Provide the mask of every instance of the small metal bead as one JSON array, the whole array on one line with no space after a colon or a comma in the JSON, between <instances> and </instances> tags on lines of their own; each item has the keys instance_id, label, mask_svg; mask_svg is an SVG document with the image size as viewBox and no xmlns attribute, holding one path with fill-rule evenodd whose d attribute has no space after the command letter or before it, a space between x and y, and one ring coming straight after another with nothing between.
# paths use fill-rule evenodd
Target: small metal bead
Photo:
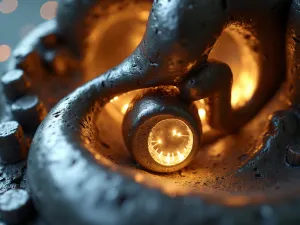
<instances>
[{"instance_id":1,"label":"small metal bead","mask_svg":"<svg viewBox=\"0 0 300 225\"><path fill-rule=\"evenodd\" d=\"M35 132L40 123L46 115L46 111L43 104L39 101L38 97L34 95L28 95L19 99L13 103L11 107L13 115L18 122L22 125L25 132L31 132L29 133Z\"/></svg>"},{"instance_id":2,"label":"small metal bead","mask_svg":"<svg viewBox=\"0 0 300 225\"><path fill-rule=\"evenodd\" d=\"M29 88L30 84L25 74L22 70L14 70L7 73L1 78L1 82L3 86L4 92L8 100L13 101L22 96L26 94Z\"/></svg>"},{"instance_id":3,"label":"small metal bead","mask_svg":"<svg viewBox=\"0 0 300 225\"><path fill-rule=\"evenodd\" d=\"M20 189L14 189L7 191L3 194L0 197L0 213L1 217L4 221L5 222L11 224L19 224L26 221L28 219L33 215L34 210L32 202L30 197L27 191Z\"/></svg>"},{"instance_id":4,"label":"small metal bead","mask_svg":"<svg viewBox=\"0 0 300 225\"><path fill-rule=\"evenodd\" d=\"M24 138L22 127L15 121L11 121L9 122L1 123L0 126L0 157L3 163L15 163L23 159L24 159L27 154L27 147L25 143Z\"/></svg>"},{"instance_id":5,"label":"small metal bead","mask_svg":"<svg viewBox=\"0 0 300 225\"><path fill-rule=\"evenodd\" d=\"M300 145L298 144L292 144L294 145L290 145L287 149L287 153L286 158L288 164L292 166L300 166Z\"/></svg>"}]
</instances>

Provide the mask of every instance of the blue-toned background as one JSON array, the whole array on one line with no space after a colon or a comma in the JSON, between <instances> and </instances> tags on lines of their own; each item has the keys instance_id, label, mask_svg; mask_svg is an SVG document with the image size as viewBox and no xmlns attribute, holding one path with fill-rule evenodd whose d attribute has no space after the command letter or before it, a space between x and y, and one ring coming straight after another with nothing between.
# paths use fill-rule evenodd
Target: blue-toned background
<instances>
[{"instance_id":1,"label":"blue-toned background","mask_svg":"<svg viewBox=\"0 0 300 225\"><path fill-rule=\"evenodd\" d=\"M31 30L39 24L48 19L54 18L55 16L58 1L36 0L0 0L0 71L4 69L5 65L9 59L8 57L11 56L11 53L18 42Z\"/></svg>"}]
</instances>

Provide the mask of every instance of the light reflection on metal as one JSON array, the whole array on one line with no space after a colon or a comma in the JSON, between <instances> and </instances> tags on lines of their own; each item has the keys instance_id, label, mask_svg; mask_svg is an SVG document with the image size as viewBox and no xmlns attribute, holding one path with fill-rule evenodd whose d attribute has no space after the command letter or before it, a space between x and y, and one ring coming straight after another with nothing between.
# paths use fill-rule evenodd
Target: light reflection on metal
<instances>
[{"instance_id":1,"label":"light reflection on metal","mask_svg":"<svg viewBox=\"0 0 300 225\"><path fill-rule=\"evenodd\" d=\"M201 123L197 113L197 109L195 105L184 101L179 97L179 89L173 86L167 87L159 87L145 90L132 100L122 122L122 130L125 143L128 150L136 161L145 168L151 171L160 172L174 172L188 165L198 152L202 134ZM122 107L127 109L127 104Z\"/></svg>"},{"instance_id":2,"label":"light reflection on metal","mask_svg":"<svg viewBox=\"0 0 300 225\"><path fill-rule=\"evenodd\" d=\"M48 119L40 129L38 134L37 141L33 143L32 154L35 160L29 160L29 172L31 184L33 188L33 193L38 193L42 190L49 194L40 196L37 194L37 201L42 202L49 202L59 216L60 210L52 206L58 206L57 202L53 202L51 198L58 196L60 200L62 207L66 208L71 205L76 205L76 200L79 200L76 191L73 198L65 198L65 193L68 193L68 189L73 193L67 179L56 179L55 173L63 171L66 171L65 176L76 184L81 183L82 196L90 196L87 202L91 203L90 211L101 211L102 204L94 204L94 199L100 199L107 191L103 186L102 179L106 183L111 181L114 187L117 182L115 190L118 191L120 186L120 193L123 194L122 188L128 184L120 178L119 174L115 175L111 173L109 167L108 169L90 162L89 158L85 157L89 154L78 154L78 149L91 152L91 148L101 148L100 143L106 149L108 145L102 143L103 140L99 134L103 129L102 124L95 124L93 120L90 120L90 116L97 116L98 110L102 110L102 105L108 103L110 99L114 98L124 92L129 92L138 88L147 88L155 86L164 85L166 81L171 85L178 85L173 83L174 71L178 72L175 77L177 82L180 77L183 79L190 75L190 70L197 69L202 66L202 62L206 61L208 53L215 42L223 28L229 24L236 24L237 27L241 27L254 32L259 44L255 45L247 44L253 48L253 52L260 54L259 68L260 74L260 79L258 90L264 90L254 93L253 100L248 102L250 106L256 105L256 107L246 107L246 109L250 108L254 109L252 115L256 115L258 111L273 93L269 91L272 87L276 89L275 85L269 85L268 81L275 83L277 76L286 73L281 69L285 69L284 63L281 56L285 56L284 51L284 44L280 44L286 40L279 34L283 32L285 27L278 29L278 21L282 21L280 16L277 21L277 17L272 14L281 15L278 11L282 4L278 5L279 1L269 1L261 7L260 1L246 5L237 1L233 4L227 4L228 1L221 1L222 5L216 3L216 1L202 1L206 4L198 4L188 5L191 1L161 1L154 1L153 15L149 21L149 26L142 45L132 54L132 57L126 59L124 63L105 74L100 76L94 81L73 94L71 98L63 100L58 107L68 105L68 107L60 107L65 109L60 111L56 110L62 117L55 120L51 114ZM133 203L137 202L137 208L140 202L144 200L138 197L143 196L150 196L148 200L154 199L154 202L164 206L166 205L170 207L165 218L170 219L174 213L178 207L177 202L181 208L183 208L182 212L187 212L182 218L192 219L192 222L206 220L200 216L200 217L187 213L191 211L185 205L196 205L200 210L205 209L210 210L209 205L201 200L189 200L185 202L186 198L175 198L177 199L166 198L161 195L152 195L148 187L143 189L137 188L133 181L129 181L128 185L133 191L129 193ZM87 43L87 38L83 38L79 35L80 31L86 31L86 27L75 32L69 32L71 27L67 26L68 29L62 29L61 35L64 31L68 31L68 37L66 41L73 41L75 36L81 45L77 49L74 46L74 50L88 50L98 52L93 48L100 42L108 46L115 47L114 42L109 45L104 41L96 39L98 37L91 35L100 30L98 25L93 31L87 33L84 37L93 37L91 43ZM66 151L71 157L64 157L71 162L72 158L79 158L79 161L74 163L67 167L64 159L53 168L53 163L48 165L49 159L54 154L57 149ZM214 165L205 171L207 163L201 164L193 164L186 170L188 175L192 175L194 168L197 167L208 174L213 167L217 167L216 173L212 174L211 178L217 178L213 175L219 175L220 171L224 165L230 166L232 161L223 161L218 165ZM119 155L119 148L114 145L117 140L116 136L112 135L104 130L103 133L113 136L115 140L111 142L113 147L102 151L110 152L107 156L118 168L123 164L115 160L119 158L112 158L110 153L114 151ZM240 180L235 180L238 182L233 182L232 175L230 172L230 176L227 182L235 190L230 190L237 192L240 184L245 186L249 186L247 180L240 176ZM244 151L245 146L248 142L244 143L239 137L235 139L243 142L240 149L238 145L227 145L228 152L234 150L240 150ZM216 179L211 179L210 185L214 192L224 189L224 184L219 186L219 182L212 183ZM195 110L200 113L201 118L210 117L212 113L204 108L199 108ZM228 85L225 90L227 90L226 97L226 106L231 105L230 97L231 86ZM137 144L146 140L145 135L143 139L138 137L134 146L137 146L135 153L139 154L141 149ZM91 145L82 149L82 140L85 138L91 138ZM177 63L172 65L171 71L169 67L165 68L173 57L174 54L177 60L182 60ZM142 213L146 221L153 217L153 213L144 210ZM85 216L85 213L73 214L78 221L92 221L88 218L81 219L80 216ZM87 179L86 176L80 176L78 181L76 174L83 169L84 175L88 174L88 178L92 177L94 179ZM226 221L236 221L244 217L234 217L228 216ZM234 75L245 74L253 76L252 72L238 71L236 74L234 70ZM223 55L229 58L232 53L239 52L232 49ZM83 65L92 69L98 66L90 62ZM49 142L50 138L57 139L56 145L49 146ZM121 109L131 101L118 102L118 98L115 103L119 102ZM163 105L169 107L177 106L172 112L176 113L180 109L179 105ZM104 190L100 193L92 192L97 195L90 195L91 189L98 190ZM62 136L55 135L51 136L53 131L62 131ZM212 218L219 222L218 217L222 212L217 212ZM150 156L144 163L148 165L154 161ZM133 172L140 168L134 164L130 166ZM79 208L82 204L77 204L78 208L73 208L80 212L87 209ZM200 177L201 184L196 186L204 185L203 180L207 181L206 177ZM222 83L224 80L215 76L218 84ZM255 161L263 161L267 156L258 158L257 156ZM72 127L66 125L64 122L67 117ZM95 14L88 14L93 16L87 25L91 25ZM155 60L158 52L163 60ZM192 180L188 178L174 178L175 182L183 179ZM60 21L71 18L71 16L63 16ZM226 121L235 122L235 117L231 117ZM93 1L78 1L84 4L89 4ZM237 57L238 65L242 65L241 61L241 57ZM210 103L215 99L209 96L203 96L203 98L209 97ZM183 136L181 134L172 130L175 136ZM182 176L182 171L178 173L170 175L170 177L174 175ZM120 205L120 198L116 198L116 205ZM141 195L135 196L136 190L141 191ZM250 91L246 91L246 99L253 88L250 88ZM258 207L253 207L256 211L250 215L256 215ZM203 21L203 24L193 23L193 21ZM205 25L205 29L199 29L199 25ZM277 46L275 52L270 51L274 46ZM157 212L162 211L164 212L163 208L157 208ZM88 126L82 125L82 121L86 121ZM201 134L201 133L195 136L195 142ZM263 20L262 14L266 17L268 21ZM174 31L174 33L164 32L166 30ZM96 58L94 54L89 52L90 56ZM162 144L163 140L158 139L157 142ZM278 143L273 143L277 145L269 151L276 149ZM195 67L190 65L196 60ZM69 6L65 10L70 14ZM196 78L202 78L200 72ZM215 112L224 112L224 110L215 110ZM117 30L124 28L121 24ZM122 194L121 196L121 203L124 203ZM48 208L41 208L41 212L46 210ZM252 201L251 196L247 195L248 199ZM81 12L77 14L80 16L85 14ZM122 118L121 110L119 110L120 118ZM78 128L80 128L84 132L78 132ZM76 20L82 24L82 19ZM149 153L146 147L144 153ZM152 77L153 74L162 76ZM232 5L236 11L232 12ZM78 114L74 118L74 111ZM250 132L257 133L256 129ZM232 172L233 167L227 170ZM246 7L251 5L251 10ZM178 50L181 44L183 48ZM160 104L157 108L163 108ZM85 136L79 139L79 135ZM195 128L192 123L191 129ZM122 7L121 13L125 10ZM219 127L213 126L216 130ZM66 148L59 148L64 145ZM112 17L117 17L115 13ZM77 22L73 27L77 27ZM129 137L129 141L134 140ZM107 177L112 177L112 179L107 179ZM133 218L135 215L127 217ZM204 155L199 154L200 158ZM262 221L266 218L261 217ZM240 87L239 91L244 89ZM199 119L196 114L196 120ZM74 168L80 168L75 171ZM92 181L90 182L81 182L83 181ZM189 183L188 186L194 186ZM131 210L133 212L140 210ZM252 166L247 169L251 170ZM38 170L39 174L35 175ZM252 190L246 189L247 192ZM157 221L159 224L160 217ZM107 3L112 1L104 1ZM141 1L133 1L137 3ZM246 37L246 33L242 32ZM202 99L198 97L196 100ZM215 107L218 109L223 107ZM189 116L179 118L182 119ZM84 163L84 167L80 167ZM269 171L269 167L265 166ZM49 177L52 179L44 179ZM246 184L242 183L246 180ZM226 118L227 113L224 113ZM54 123L54 120L59 122ZM132 9L133 15L135 13ZM154 34L161 34L156 36ZM152 168L145 168L150 170ZM263 182L256 182L259 184ZM274 11L276 8L276 14ZM131 41L134 43L137 41ZM244 9L241 11L237 10Z\"/></svg>"}]
</instances>

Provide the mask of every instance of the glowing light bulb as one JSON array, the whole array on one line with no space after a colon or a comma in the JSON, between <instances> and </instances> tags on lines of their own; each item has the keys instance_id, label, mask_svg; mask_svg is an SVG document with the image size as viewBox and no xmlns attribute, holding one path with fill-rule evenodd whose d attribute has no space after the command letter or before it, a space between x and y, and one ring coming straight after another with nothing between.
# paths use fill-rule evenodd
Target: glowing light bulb
<instances>
[{"instance_id":1,"label":"glowing light bulb","mask_svg":"<svg viewBox=\"0 0 300 225\"><path fill-rule=\"evenodd\" d=\"M166 163L169 164L170 164L170 153L168 153L166 159Z\"/></svg>"},{"instance_id":2,"label":"glowing light bulb","mask_svg":"<svg viewBox=\"0 0 300 225\"><path fill-rule=\"evenodd\" d=\"M162 157L163 152L160 152L158 156L160 160Z\"/></svg>"},{"instance_id":3,"label":"glowing light bulb","mask_svg":"<svg viewBox=\"0 0 300 225\"><path fill-rule=\"evenodd\" d=\"M182 121L177 119L168 119L161 121L154 126L151 131L148 138L148 149L150 154L155 161L162 165L171 166L179 164L185 160L188 157L192 150L193 144L193 136L192 132L188 126Z\"/></svg>"}]
</instances>

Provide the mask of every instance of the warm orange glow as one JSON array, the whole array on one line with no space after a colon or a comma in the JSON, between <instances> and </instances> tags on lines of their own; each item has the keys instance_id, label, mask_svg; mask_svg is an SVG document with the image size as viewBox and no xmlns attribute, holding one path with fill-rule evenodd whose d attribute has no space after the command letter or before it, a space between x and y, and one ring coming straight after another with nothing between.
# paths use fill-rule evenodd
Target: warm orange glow
<instances>
[{"instance_id":1,"label":"warm orange glow","mask_svg":"<svg viewBox=\"0 0 300 225\"><path fill-rule=\"evenodd\" d=\"M241 196L231 196L227 198L224 199L224 203L227 205L232 206L242 206L248 204L250 202L250 198L249 197L240 195Z\"/></svg>"},{"instance_id":2,"label":"warm orange glow","mask_svg":"<svg viewBox=\"0 0 300 225\"><path fill-rule=\"evenodd\" d=\"M200 108L198 111L200 118L201 119L205 119L206 117L206 112L204 108Z\"/></svg>"},{"instance_id":3,"label":"warm orange glow","mask_svg":"<svg viewBox=\"0 0 300 225\"><path fill-rule=\"evenodd\" d=\"M202 99L196 103L196 105L198 109L198 113L201 120L202 125L202 129L204 133L210 130L211 129L208 124L207 119L207 105L204 100L205 99Z\"/></svg>"},{"instance_id":4,"label":"warm orange glow","mask_svg":"<svg viewBox=\"0 0 300 225\"><path fill-rule=\"evenodd\" d=\"M93 53L85 55L85 65L95 64L95 68L89 67L90 72L86 72L88 75L85 80L89 80L93 78L97 75L103 73L119 64L130 55L134 51L141 41L146 29L147 22L151 6L151 2L135 4L133 1L129 1L123 9L121 10L114 6L108 7L108 14L105 19L98 20L97 25L102 29L94 29L88 38L87 43L93 43Z\"/></svg>"},{"instance_id":5,"label":"warm orange glow","mask_svg":"<svg viewBox=\"0 0 300 225\"><path fill-rule=\"evenodd\" d=\"M246 71L245 71L240 74L240 75L232 89L232 96L231 103L234 108L241 107L248 101L250 100L255 90L257 81Z\"/></svg>"},{"instance_id":6,"label":"warm orange glow","mask_svg":"<svg viewBox=\"0 0 300 225\"><path fill-rule=\"evenodd\" d=\"M134 178L136 182L142 182L144 180L144 176L142 174L138 173L137 174L136 173Z\"/></svg>"},{"instance_id":7,"label":"warm orange glow","mask_svg":"<svg viewBox=\"0 0 300 225\"><path fill-rule=\"evenodd\" d=\"M139 14L139 18L141 21L145 21L145 23L148 19L149 15L149 11L147 10L143 10L145 11L140 11Z\"/></svg>"},{"instance_id":8,"label":"warm orange glow","mask_svg":"<svg viewBox=\"0 0 300 225\"><path fill-rule=\"evenodd\" d=\"M118 100L120 98L117 96L115 97L109 101L112 103Z\"/></svg>"},{"instance_id":9,"label":"warm orange glow","mask_svg":"<svg viewBox=\"0 0 300 225\"><path fill-rule=\"evenodd\" d=\"M253 77L249 72L245 71L238 75L240 76L236 79L236 80L233 85L231 99L231 103L233 108L235 109L243 106L250 100L254 93L256 88L257 82L257 78ZM207 111L206 113L205 103L204 105L202 100L198 107L198 111L199 117L200 117L203 124L203 130L206 131L210 128L206 127L208 126L206 119Z\"/></svg>"},{"instance_id":10,"label":"warm orange glow","mask_svg":"<svg viewBox=\"0 0 300 225\"><path fill-rule=\"evenodd\" d=\"M129 104L124 104L122 108L122 113L125 114L126 113L129 106Z\"/></svg>"},{"instance_id":11,"label":"warm orange glow","mask_svg":"<svg viewBox=\"0 0 300 225\"><path fill-rule=\"evenodd\" d=\"M246 45L243 37L239 34L229 29L219 38L219 39L215 47L210 56L210 57L221 61L227 63L230 67L233 73L233 85L231 95L231 104L234 110L244 106L252 97L256 89L259 80L258 73L258 69L257 60L255 55L250 48ZM197 103L198 111L200 117L202 121L203 127L203 132L207 132L210 128L206 120L207 111L206 106L203 100L202 100Z\"/></svg>"},{"instance_id":12,"label":"warm orange glow","mask_svg":"<svg viewBox=\"0 0 300 225\"><path fill-rule=\"evenodd\" d=\"M250 100L253 95L255 91L258 80L257 72L255 69L255 65L252 67L245 67L243 71L236 75L234 75L234 81L232 91L232 96L231 103L234 108L238 108L244 105ZM116 119L121 119L126 112L132 99L136 95L136 91L128 94L125 94L121 96L116 96L109 101L113 104L117 110L115 113L111 108L111 114L115 114ZM196 103L198 109L198 113L202 123L203 132L207 132L211 129L208 124L207 119L207 105L203 99ZM176 136L181 136L181 133L176 133ZM121 114L117 113L118 109Z\"/></svg>"},{"instance_id":13,"label":"warm orange glow","mask_svg":"<svg viewBox=\"0 0 300 225\"><path fill-rule=\"evenodd\" d=\"M233 109L236 109L244 106L252 97L256 89L258 82L258 68L256 55L247 46L244 42L245 40L239 34L229 31L228 33L224 33L219 40L210 56L215 59L219 60L228 64L233 72L233 85L231 95L231 102ZM193 136L191 130L186 126L172 126L168 128L169 124L177 124L173 120L165 120L163 125L158 129L153 128L148 138L148 142L149 152L155 161L162 165L169 166L177 165L185 160L191 152L193 141ZM122 119L128 108L130 103L139 91L133 91L122 95L113 97L106 108L111 116L122 124ZM196 102L199 116L201 120L203 133L208 133L211 129L208 123L207 117L208 113L208 106L205 100L203 99ZM224 150L221 145L210 154L218 154ZM138 40L137 36L132 37L132 41L137 45L140 39ZM141 15L145 20L146 16L146 12L145 15Z\"/></svg>"},{"instance_id":14,"label":"warm orange glow","mask_svg":"<svg viewBox=\"0 0 300 225\"><path fill-rule=\"evenodd\" d=\"M226 149L226 144L222 141L218 141L220 142L217 142L210 148L209 149L207 153L208 153L208 156L212 157L216 157L222 154Z\"/></svg>"},{"instance_id":15,"label":"warm orange glow","mask_svg":"<svg viewBox=\"0 0 300 225\"><path fill-rule=\"evenodd\" d=\"M165 166L171 166L179 164L185 160L188 157L192 150L193 144L193 136L192 132L188 126L182 121L177 119L167 119L162 121L161 121L154 126L151 131L148 138L148 146L149 152L153 159L158 163Z\"/></svg>"}]
</instances>

